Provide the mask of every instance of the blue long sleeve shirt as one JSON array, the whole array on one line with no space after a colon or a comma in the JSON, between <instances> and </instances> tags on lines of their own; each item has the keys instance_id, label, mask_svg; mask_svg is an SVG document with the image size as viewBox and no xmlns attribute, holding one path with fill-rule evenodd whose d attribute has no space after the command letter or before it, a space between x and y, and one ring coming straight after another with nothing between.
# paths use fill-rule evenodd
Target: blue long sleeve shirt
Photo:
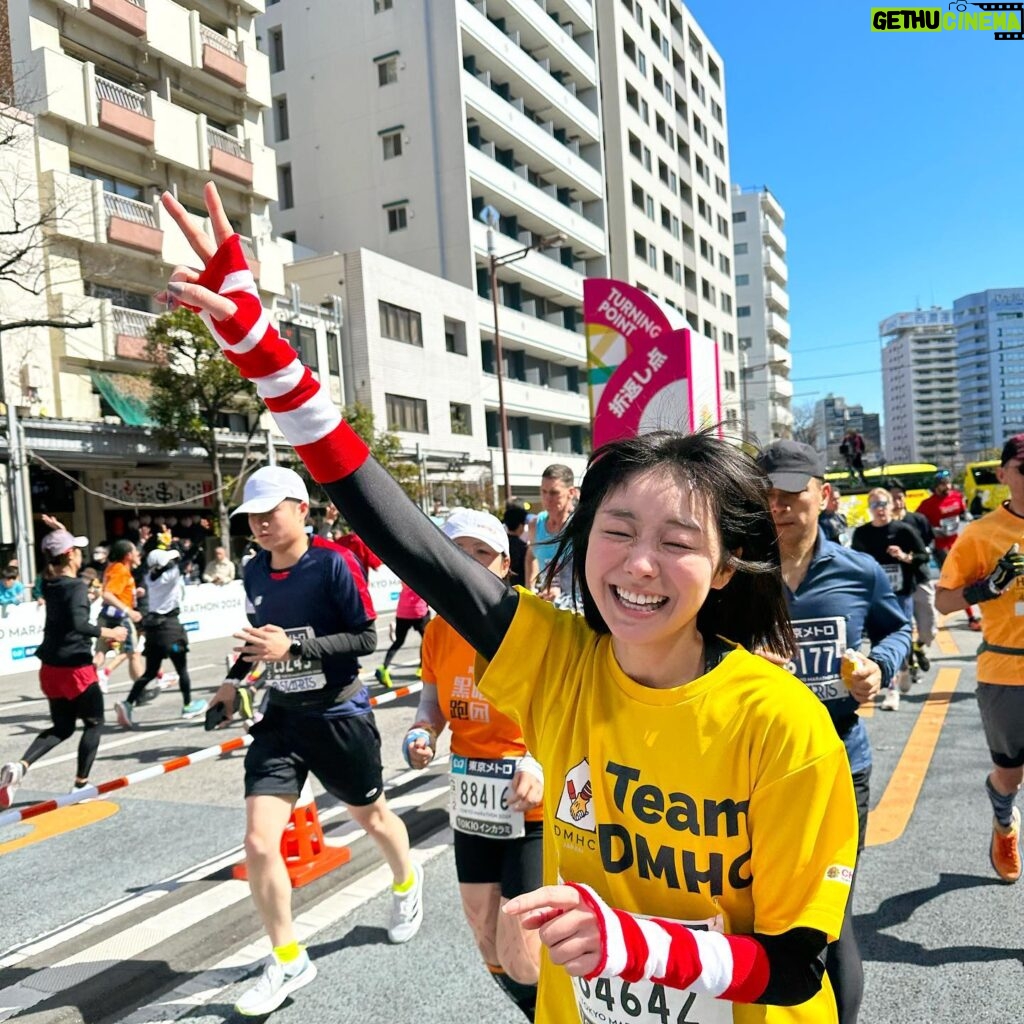
<instances>
[{"instance_id":1,"label":"blue long sleeve shirt","mask_svg":"<svg viewBox=\"0 0 1024 1024\"><path fill-rule=\"evenodd\" d=\"M860 649L863 637L867 637L872 645L868 656L881 667L883 686L888 685L910 652L912 629L880 566L869 555L850 550L828 540L820 529L815 551L805 576L794 594L786 587L786 597L797 642L797 652L791 669L824 703L846 748L852 772L864 770L871 766L871 749L865 725L856 713L859 706L841 680L841 657L846 648Z\"/></svg>"}]
</instances>

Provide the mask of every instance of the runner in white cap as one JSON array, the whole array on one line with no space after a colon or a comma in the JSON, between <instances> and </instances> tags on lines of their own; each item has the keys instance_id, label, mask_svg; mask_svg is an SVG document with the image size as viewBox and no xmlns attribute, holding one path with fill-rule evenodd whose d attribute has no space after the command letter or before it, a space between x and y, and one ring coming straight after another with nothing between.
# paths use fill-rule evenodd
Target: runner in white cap
<instances>
[{"instance_id":1,"label":"runner in white cap","mask_svg":"<svg viewBox=\"0 0 1024 1024\"><path fill-rule=\"evenodd\" d=\"M40 661L40 686L49 701L51 725L32 741L20 761L5 763L0 769L0 810L9 807L26 772L32 764L74 733L77 721L82 720L83 730L80 740L73 791L87 787L89 774L97 753L104 714L104 703L93 659L93 640L100 638L114 642L124 642L127 632L124 627L101 627L89 621L88 582L77 577L82 561L82 549L90 542L83 536L76 536L59 527L43 537L41 545L47 564L44 570L43 594L45 601L44 639L35 652Z\"/></svg>"}]
</instances>

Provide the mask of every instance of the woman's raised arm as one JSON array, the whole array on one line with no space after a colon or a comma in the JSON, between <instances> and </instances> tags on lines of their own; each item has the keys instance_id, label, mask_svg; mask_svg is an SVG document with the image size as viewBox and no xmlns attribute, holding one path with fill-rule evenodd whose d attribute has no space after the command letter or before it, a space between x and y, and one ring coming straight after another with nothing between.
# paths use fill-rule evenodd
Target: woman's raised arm
<instances>
[{"instance_id":1,"label":"woman's raised arm","mask_svg":"<svg viewBox=\"0 0 1024 1024\"><path fill-rule=\"evenodd\" d=\"M285 437L358 535L397 575L425 599L485 657L492 658L511 623L519 596L457 547L411 502L394 479L372 458L365 444L347 425L308 367L304 366L293 349L279 336L261 302L237 235L230 226L214 185L207 184L204 195L215 237L209 238L177 200L166 192L161 202L181 229L203 266L201 270L178 266L158 300L185 305L199 313L229 361L255 386Z\"/></svg>"}]
</instances>

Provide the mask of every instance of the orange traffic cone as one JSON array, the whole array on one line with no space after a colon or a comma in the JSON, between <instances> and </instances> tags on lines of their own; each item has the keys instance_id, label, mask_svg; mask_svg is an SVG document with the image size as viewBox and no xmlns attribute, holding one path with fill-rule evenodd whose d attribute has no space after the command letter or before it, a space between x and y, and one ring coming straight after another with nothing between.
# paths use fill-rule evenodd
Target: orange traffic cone
<instances>
[{"instance_id":1,"label":"orange traffic cone","mask_svg":"<svg viewBox=\"0 0 1024 1024\"><path fill-rule=\"evenodd\" d=\"M323 834L310 784L307 779L292 813L291 818L282 835L281 850L293 888L298 888L313 881L337 867L349 862L351 855L349 847L328 845ZM247 866L244 860L233 868L233 878L248 880Z\"/></svg>"}]
</instances>

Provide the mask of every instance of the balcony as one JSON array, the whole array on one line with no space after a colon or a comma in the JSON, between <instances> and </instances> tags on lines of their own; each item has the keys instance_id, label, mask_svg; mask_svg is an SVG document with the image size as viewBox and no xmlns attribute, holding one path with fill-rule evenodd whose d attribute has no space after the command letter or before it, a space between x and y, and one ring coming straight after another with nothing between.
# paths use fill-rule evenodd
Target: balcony
<instances>
[{"instance_id":1,"label":"balcony","mask_svg":"<svg viewBox=\"0 0 1024 1024\"><path fill-rule=\"evenodd\" d=\"M150 361L148 355L148 340L147 331L158 319L157 314L116 306L111 306L111 317L113 340L112 350L115 358L122 359Z\"/></svg>"},{"instance_id":2,"label":"balcony","mask_svg":"<svg viewBox=\"0 0 1024 1024\"><path fill-rule=\"evenodd\" d=\"M777 363L781 362L785 363L787 367L791 367L792 363L792 358L788 347L775 340L767 342L766 351L766 361L770 363Z\"/></svg>"},{"instance_id":3,"label":"balcony","mask_svg":"<svg viewBox=\"0 0 1024 1024\"><path fill-rule=\"evenodd\" d=\"M89 10L96 16L135 37L143 37L146 33L146 12L144 0L91 0Z\"/></svg>"},{"instance_id":4,"label":"balcony","mask_svg":"<svg viewBox=\"0 0 1024 1024\"><path fill-rule=\"evenodd\" d=\"M535 0L503 0L507 5L509 14L513 14L520 33L522 47L531 52L542 53L549 66L559 71L581 77L593 85L598 80L595 62L575 41L569 31L564 28Z\"/></svg>"},{"instance_id":5,"label":"balcony","mask_svg":"<svg viewBox=\"0 0 1024 1024\"><path fill-rule=\"evenodd\" d=\"M503 213L515 213L525 225L539 223L545 226L540 232L545 234L559 232L566 235L568 245L586 250L590 254L604 254L606 250L605 235L600 227L561 203L553 196L531 184L522 177L489 157L481 151L469 147L467 151L467 165L471 182L471 192L485 194ZM479 188L473 188L474 181L479 184Z\"/></svg>"},{"instance_id":6,"label":"balcony","mask_svg":"<svg viewBox=\"0 0 1024 1024\"><path fill-rule=\"evenodd\" d=\"M577 304L582 304L583 274L558 262L558 249L528 252L522 259L508 264L502 269L502 278L518 280L524 283L529 291L545 297L563 299L570 298ZM478 260L485 262L487 258L487 227L475 219L471 224L471 240L474 252ZM519 250L523 247L521 242L495 231L495 248L497 257Z\"/></svg>"},{"instance_id":7,"label":"balcony","mask_svg":"<svg viewBox=\"0 0 1024 1024\"><path fill-rule=\"evenodd\" d=\"M573 424L590 424L589 400L586 395L528 383L510 378L506 375L504 379L504 395L506 410L509 415L520 415ZM481 396L486 407L498 408L498 394L497 377L485 373L482 379Z\"/></svg>"},{"instance_id":8,"label":"balcony","mask_svg":"<svg viewBox=\"0 0 1024 1024\"><path fill-rule=\"evenodd\" d=\"M113 244L121 245L138 251L158 256L162 255L163 243L163 232L157 224L155 212L152 205L104 191L103 197L107 223L107 241Z\"/></svg>"},{"instance_id":9,"label":"balcony","mask_svg":"<svg viewBox=\"0 0 1024 1024\"><path fill-rule=\"evenodd\" d=\"M202 46L201 56L203 69L225 82L240 89L244 88L246 83L246 67L240 58L240 52L238 44L205 25L200 25L200 35Z\"/></svg>"},{"instance_id":10,"label":"balcony","mask_svg":"<svg viewBox=\"0 0 1024 1024\"><path fill-rule=\"evenodd\" d=\"M776 310L783 313L788 313L790 306L788 296L786 289L769 278L766 282L765 293L766 301Z\"/></svg>"},{"instance_id":11,"label":"balcony","mask_svg":"<svg viewBox=\"0 0 1024 1024\"><path fill-rule=\"evenodd\" d=\"M513 342L535 355L553 358L561 362L574 362L582 366L586 364L587 357L585 336L579 333L504 306L499 306L499 328L503 341ZM481 331L488 336L493 334L493 307L490 299L478 298L477 316Z\"/></svg>"},{"instance_id":12,"label":"balcony","mask_svg":"<svg viewBox=\"0 0 1024 1024\"><path fill-rule=\"evenodd\" d=\"M462 75L463 93L467 110L478 119L483 136L497 146L512 150L521 162L543 168L545 176L557 185L585 192L588 199L601 199L603 191L600 171L586 162L567 145L554 138L553 121L540 126L531 120L515 106L490 89L486 83L487 76L475 76L465 70Z\"/></svg>"},{"instance_id":13,"label":"balcony","mask_svg":"<svg viewBox=\"0 0 1024 1024\"><path fill-rule=\"evenodd\" d=\"M148 96L95 74L95 85L97 105L97 122L99 126L122 137L146 146L152 146L155 135L155 123L151 113Z\"/></svg>"},{"instance_id":14,"label":"balcony","mask_svg":"<svg viewBox=\"0 0 1024 1024\"><path fill-rule=\"evenodd\" d=\"M785 216L784 212L780 205L772 193L766 188L761 194L761 204L767 213L771 214L777 222L784 222Z\"/></svg>"},{"instance_id":15,"label":"balcony","mask_svg":"<svg viewBox=\"0 0 1024 1024\"><path fill-rule=\"evenodd\" d=\"M783 339L788 343L791 336L791 329L789 323L783 317L776 313L769 312L766 316L765 321L769 335L773 334Z\"/></svg>"},{"instance_id":16,"label":"balcony","mask_svg":"<svg viewBox=\"0 0 1024 1024\"><path fill-rule=\"evenodd\" d=\"M248 159L248 150L246 142L215 128L207 127L207 141L209 149L209 165L211 172L215 173L248 187L252 187L254 177L252 160Z\"/></svg>"},{"instance_id":17,"label":"balcony","mask_svg":"<svg viewBox=\"0 0 1024 1024\"><path fill-rule=\"evenodd\" d=\"M770 278L783 285L785 285L788 279L788 272L785 260L781 257L769 246L763 247L763 265Z\"/></svg>"},{"instance_id":18,"label":"balcony","mask_svg":"<svg viewBox=\"0 0 1024 1024\"><path fill-rule=\"evenodd\" d=\"M780 254L785 254L786 250L786 238L784 233L777 223L765 215L762 219L762 237Z\"/></svg>"},{"instance_id":19,"label":"balcony","mask_svg":"<svg viewBox=\"0 0 1024 1024\"><path fill-rule=\"evenodd\" d=\"M557 111L561 121L571 120L573 134L581 134L587 142L597 142L600 138L600 125L598 116L548 73L543 71L536 61L524 52L517 43L494 25L471 3L458 4L459 19L463 32L463 52L475 56L478 72L490 72L501 81L507 81L513 86L513 90L532 109Z\"/></svg>"}]
</instances>

